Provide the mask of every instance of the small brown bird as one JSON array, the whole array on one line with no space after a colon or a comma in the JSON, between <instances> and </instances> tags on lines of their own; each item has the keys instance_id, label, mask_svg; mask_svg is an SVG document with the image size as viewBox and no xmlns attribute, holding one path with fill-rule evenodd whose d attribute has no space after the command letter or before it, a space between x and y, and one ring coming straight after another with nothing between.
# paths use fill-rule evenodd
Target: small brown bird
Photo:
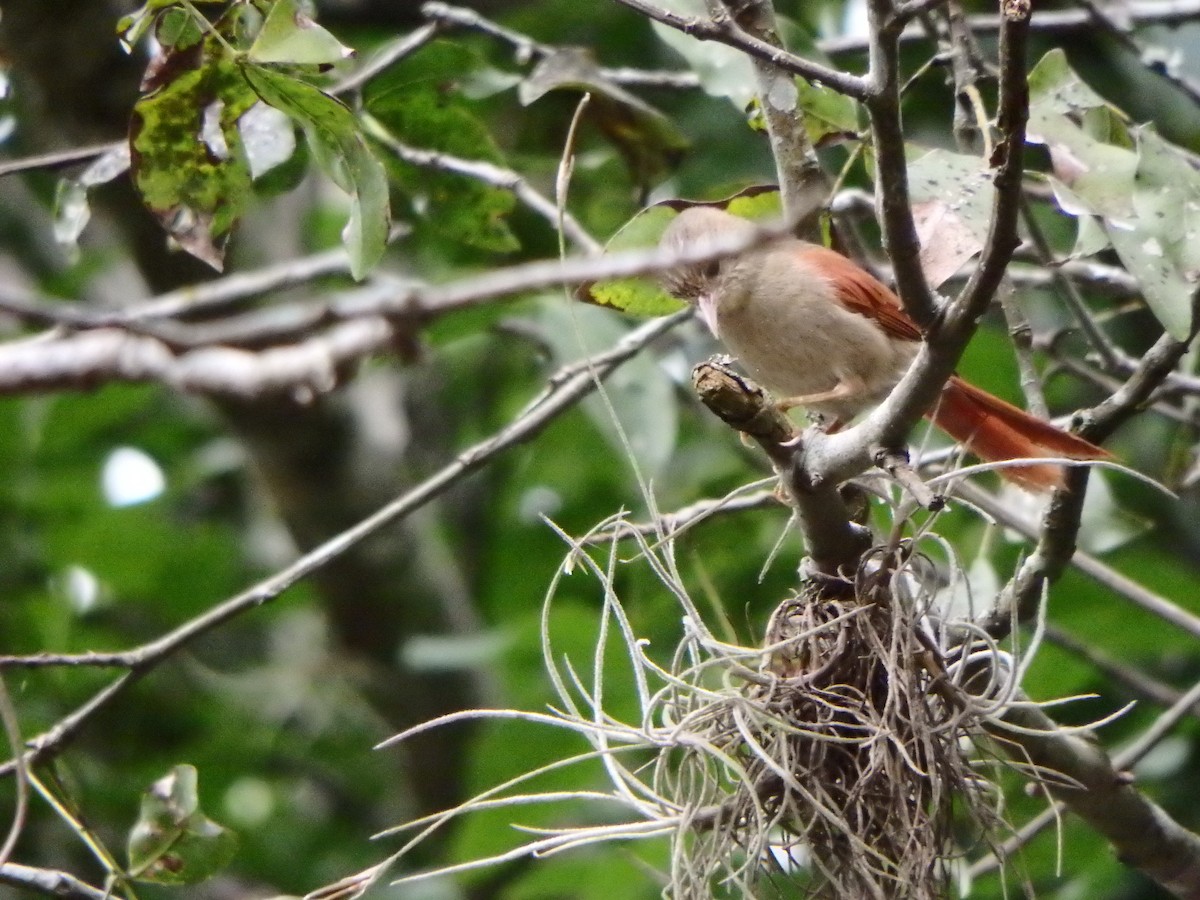
<instances>
[{"instance_id":1,"label":"small brown bird","mask_svg":"<svg viewBox=\"0 0 1200 900\"><path fill-rule=\"evenodd\" d=\"M672 294L694 305L714 335L739 359L750 375L782 398L783 408L802 406L840 424L879 404L899 381L918 351L922 335L893 292L848 258L826 248L799 240L788 240L723 260L680 267L663 276L664 287ZM951 376L936 407L928 415L931 421L985 462L1050 456L1083 460L1109 458L1109 453L955 377ZM660 246L680 251L721 236L754 231L753 223L713 207L696 206L684 210L667 226ZM1060 466L1033 465L1000 469L1000 475L1029 490L1044 491L1061 484L1063 473Z\"/></svg>"}]
</instances>

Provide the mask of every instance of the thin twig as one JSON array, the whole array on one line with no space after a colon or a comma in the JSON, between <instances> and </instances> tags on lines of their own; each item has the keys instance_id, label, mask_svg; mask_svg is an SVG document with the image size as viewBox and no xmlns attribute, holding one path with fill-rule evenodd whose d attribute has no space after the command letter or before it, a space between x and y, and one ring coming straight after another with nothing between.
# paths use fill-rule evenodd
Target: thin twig
<instances>
[{"instance_id":1,"label":"thin twig","mask_svg":"<svg viewBox=\"0 0 1200 900\"><path fill-rule=\"evenodd\" d=\"M997 291L997 296L1014 350L1014 357L1017 364L1020 386L1024 395L1027 409L1039 418L1048 419L1050 414L1033 356L1033 334L1029 320L1017 299L1015 287L1010 278L1006 276Z\"/></svg>"},{"instance_id":2,"label":"thin twig","mask_svg":"<svg viewBox=\"0 0 1200 900\"><path fill-rule=\"evenodd\" d=\"M126 143L125 138L117 141L80 148L51 152L0 162L0 177L20 172L45 169L52 170L88 161L109 152L119 149Z\"/></svg>"},{"instance_id":3,"label":"thin twig","mask_svg":"<svg viewBox=\"0 0 1200 900\"><path fill-rule=\"evenodd\" d=\"M453 27L478 32L513 47L521 64L558 53L559 47L539 42L522 33L512 30L489 19L474 10L441 2L426 2L421 9L423 16L447 28ZM623 67L599 69L599 74L606 80L627 86L685 89L699 88L700 81L696 73L685 71L652 71Z\"/></svg>"},{"instance_id":4,"label":"thin twig","mask_svg":"<svg viewBox=\"0 0 1200 900\"><path fill-rule=\"evenodd\" d=\"M222 345L178 350L187 343L184 326L175 326L163 337L133 334L118 328L101 328L70 335L49 335L0 345L0 394L21 393L69 386L90 388L103 381L160 382L188 392L245 398L286 391L305 399L335 389L348 365L390 345L401 333L438 316L521 293L589 281L653 274L686 262L724 258L787 234L792 223L783 222L737 239L676 252L665 248L525 263L438 286L399 284L393 289L328 300L317 312L331 324L325 331L288 345L274 346L257 353Z\"/></svg>"},{"instance_id":5,"label":"thin twig","mask_svg":"<svg viewBox=\"0 0 1200 900\"><path fill-rule=\"evenodd\" d=\"M7 836L0 848L0 872L9 860L23 831L28 813L29 791L29 774L21 756L21 749L23 744L19 722L5 680L0 676L0 717L13 757L17 760L16 773L16 793L14 809Z\"/></svg>"},{"instance_id":6,"label":"thin twig","mask_svg":"<svg viewBox=\"0 0 1200 900\"><path fill-rule=\"evenodd\" d=\"M867 5L870 27L870 68L867 76L870 92L864 99L870 118L872 143L875 159L875 178L877 213L882 231L884 247L892 264L898 294L912 319L924 330L932 324L936 311L934 299L920 262L920 242L913 219L908 182L905 138L901 121L900 88L900 65L897 39L901 24L894 18L891 0L870 0Z\"/></svg>"},{"instance_id":7,"label":"thin twig","mask_svg":"<svg viewBox=\"0 0 1200 900\"><path fill-rule=\"evenodd\" d=\"M1200 0L1136 0L1121 3L1122 16L1133 26L1159 25L1176 26L1190 22L1200 15ZM1041 36L1065 37L1093 26L1091 15L1083 9L1040 9L1031 23L1031 29ZM861 35L848 35L820 40L817 47L826 54L837 55L862 52L867 49L869 39ZM966 17L966 22L972 32L983 35L994 35L1002 26L1002 18L994 14L979 14ZM905 44L921 42L927 37L919 26L911 25L900 34L900 41Z\"/></svg>"},{"instance_id":8,"label":"thin twig","mask_svg":"<svg viewBox=\"0 0 1200 900\"><path fill-rule=\"evenodd\" d=\"M762 59L788 71L824 85L838 92L859 100L867 99L868 88L863 79L790 53L745 33L727 18L717 20L682 16L659 7L645 0L615 0L647 17L701 40L713 40L740 49L755 58Z\"/></svg>"},{"instance_id":9,"label":"thin twig","mask_svg":"<svg viewBox=\"0 0 1200 900\"><path fill-rule=\"evenodd\" d=\"M95 887L66 872L10 863L0 865L0 883L33 893L64 900L112 900L112 892Z\"/></svg>"},{"instance_id":10,"label":"thin twig","mask_svg":"<svg viewBox=\"0 0 1200 900\"><path fill-rule=\"evenodd\" d=\"M348 257L344 249L337 248L244 272L229 275L210 281L186 286L124 308L111 310L81 309L79 305L55 298L40 298L0 284L0 309L37 324L60 324L75 328L125 327L135 323L204 313L211 314L265 293L307 283L322 277L349 273Z\"/></svg>"}]
</instances>

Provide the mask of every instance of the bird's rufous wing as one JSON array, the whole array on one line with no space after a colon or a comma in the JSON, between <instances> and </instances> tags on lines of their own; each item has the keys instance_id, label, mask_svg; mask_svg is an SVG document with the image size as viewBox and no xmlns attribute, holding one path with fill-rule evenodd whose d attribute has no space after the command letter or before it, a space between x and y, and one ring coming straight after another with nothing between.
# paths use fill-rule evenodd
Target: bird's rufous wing
<instances>
[{"instance_id":1,"label":"bird's rufous wing","mask_svg":"<svg viewBox=\"0 0 1200 900\"><path fill-rule=\"evenodd\" d=\"M922 340L921 332L904 310L899 298L888 288L857 264L837 252L818 245L807 245L797 251L805 261L820 269L837 289L839 298L852 311L875 321L892 337L911 340Z\"/></svg>"}]
</instances>

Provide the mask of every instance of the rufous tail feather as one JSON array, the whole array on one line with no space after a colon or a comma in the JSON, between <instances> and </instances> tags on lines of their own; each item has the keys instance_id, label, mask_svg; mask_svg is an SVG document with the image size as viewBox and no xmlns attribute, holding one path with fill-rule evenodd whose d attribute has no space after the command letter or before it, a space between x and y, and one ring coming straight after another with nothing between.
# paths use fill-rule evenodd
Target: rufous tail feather
<instances>
[{"instance_id":1,"label":"rufous tail feather","mask_svg":"<svg viewBox=\"0 0 1200 900\"><path fill-rule=\"evenodd\" d=\"M1079 437L1064 431L964 381L957 376L952 376L930 418L939 427L983 461L992 462L1023 458L1057 457L1081 460L1108 459L1111 454ZM1061 465L1033 465L1008 467L997 470L1002 477L1032 491L1045 491L1062 485L1064 473Z\"/></svg>"}]
</instances>

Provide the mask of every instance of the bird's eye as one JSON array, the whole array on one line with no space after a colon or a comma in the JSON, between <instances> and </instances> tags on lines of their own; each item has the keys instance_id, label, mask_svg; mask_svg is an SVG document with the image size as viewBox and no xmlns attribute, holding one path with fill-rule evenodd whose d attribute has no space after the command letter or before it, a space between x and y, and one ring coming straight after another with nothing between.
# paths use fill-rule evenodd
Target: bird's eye
<instances>
[{"instance_id":1,"label":"bird's eye","mask_svg":"<svg viewBox=\"0 0 1200 900\"><path fill-rule=\"evenodd\" d=\"M720 273L720 261L714 260L705 264L702 270L703 277L707 279L715 279Z\"/></svg>"}]
</instances>

